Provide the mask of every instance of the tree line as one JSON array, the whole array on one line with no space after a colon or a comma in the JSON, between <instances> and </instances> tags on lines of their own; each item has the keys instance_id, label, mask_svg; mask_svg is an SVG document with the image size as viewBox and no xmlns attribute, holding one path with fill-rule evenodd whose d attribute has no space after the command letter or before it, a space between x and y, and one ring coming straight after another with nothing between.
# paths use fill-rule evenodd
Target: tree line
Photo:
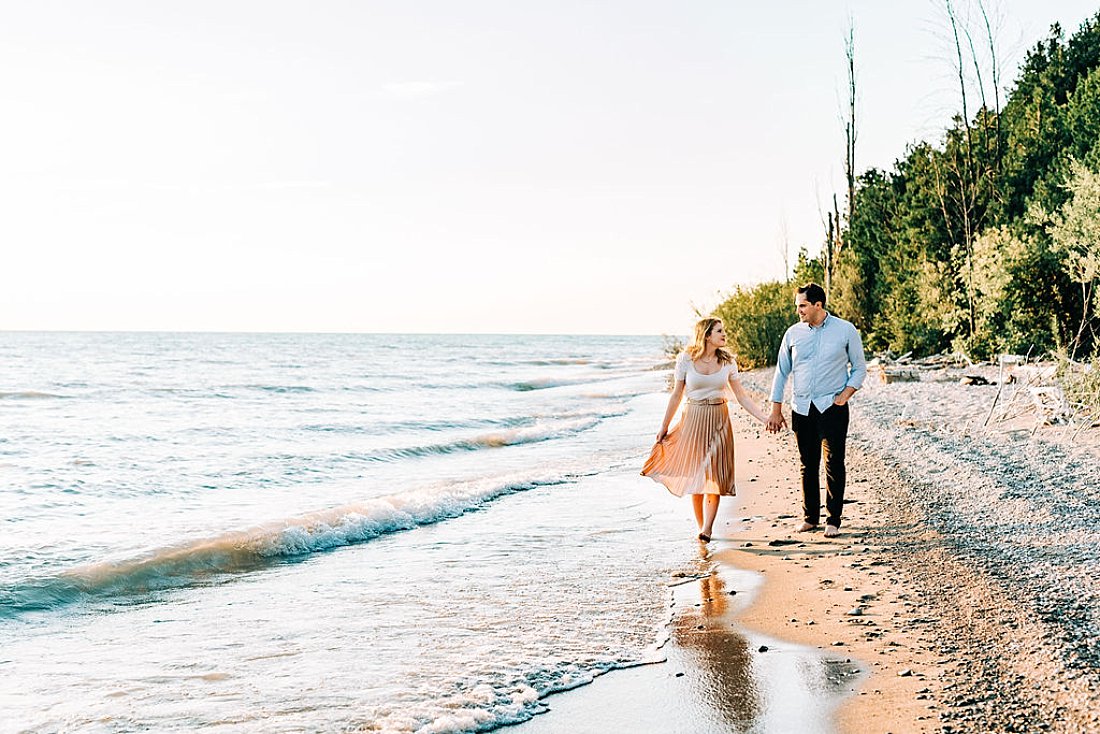
<instances>
[{"instance_id":1,"label":"tree line","mask_svg":"<svg viewBox=\"0 0 1100 734\"><path fill-rule=\"evenodd\" d=\"M983 5L968 19L960 18L951 0L944 0L946 24L962 105L937 142L914 141L888 171L873 167L856 174L856 75L852 25L845 43L849 88L845 135L846 207L827 213L822 253L812 258L803 249L792 274L793 283L813 280L827 284L831 311L853 322L862 332L867 350L928 354L958 350L977 360L1003 353L1040 354L1056 350L1080 358L1100 352L1100 293L1096 287L1100 276L1100 13L1086 21L1068 40L1058 24L1028 52L1007 95L1002 99L996 40ZM792 280L736 288L714 311L726 321L732 343L746 367L772 363L784 329L792 320Z\"/></svg>"}]
</instances>

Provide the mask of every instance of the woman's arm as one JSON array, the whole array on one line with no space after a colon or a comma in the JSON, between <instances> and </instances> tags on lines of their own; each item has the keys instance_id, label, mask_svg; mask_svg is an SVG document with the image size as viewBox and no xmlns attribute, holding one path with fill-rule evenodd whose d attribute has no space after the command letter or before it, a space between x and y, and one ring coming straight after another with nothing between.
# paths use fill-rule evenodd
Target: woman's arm
<instances>
[{"instance_id":1,"label":"woman's arm","mask_svg":"<svg viewBox=\"0 0 1100 734\"><path fill-rule=\"evenodd\" d=\"M673 388L660 430L657 435L656 442L659 443L666 437L671 420L680 404L685 388L685 380L678 380Z\"/></svg>"},{"instance_id":2,"label":"woman's arm","mask_svg":"<svg viewBox=\"0 0 1100 734\"><path fill-rule=\"evenodd\" d=\"M730 386L738 402L744 410L761 422L767 424L769 419L768 415L752 402L736 374L731 374L729 381Z\"/></svg>"},{"instance_id":3,"label":"woman's arm","mask_svg":"<svg viewBox=\"0 0 1100 734\"><path fill-rule=\"evenodd\" d=\"M777 362L773 379L771 398L771 412L765 427L770 432L775 433L783 429L787 423L782 412L783 396L787 380L792 368L790 341L791 326L785 333L781 343L777 357Z\"/></svg>"}]
</instances>

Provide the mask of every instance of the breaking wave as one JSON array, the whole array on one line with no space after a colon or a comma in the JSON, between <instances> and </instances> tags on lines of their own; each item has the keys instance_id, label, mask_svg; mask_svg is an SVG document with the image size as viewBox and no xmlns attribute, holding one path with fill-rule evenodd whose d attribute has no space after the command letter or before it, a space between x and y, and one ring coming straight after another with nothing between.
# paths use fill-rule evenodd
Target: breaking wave
<instances>
[{"instance_id":1,"label":"breaking wave","mask_svg":"<svg viewBox=\"0 0 1100 734\"><path fill-rule=\"evenodd\" d=\"M208 583L223 575L245 573L312 554L368 541L380 536L435 523L464 514L501 496L542 486L561 485L577 477L569 474L531 478L506 477L494 480L438 486L391 495L298 516L208 538L160 548L134 558L78 566L48 577L29 580L0 590L0 618L15 616L23 612L52 609L90 599L141 596L155 591Z\"/></svg>"}]
</instances>

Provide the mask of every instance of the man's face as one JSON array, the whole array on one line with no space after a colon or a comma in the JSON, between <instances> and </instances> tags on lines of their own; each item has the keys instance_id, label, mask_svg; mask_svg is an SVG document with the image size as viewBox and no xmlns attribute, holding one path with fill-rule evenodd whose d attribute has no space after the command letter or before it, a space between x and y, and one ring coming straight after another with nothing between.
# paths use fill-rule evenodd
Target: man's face
<instances>
[{"instance_id":1,"label":"man's face","mask_svg":"<svg viewBox=\"0 0 1100 734\"><path fill-rule=\"evenodd\" d=\"M804 323L815 324L819 321L822 315L823 307L819 304L811 304L804 293L796 293L795 298L795 302L796 308L800 321Z\"/></svg>"}]
</instances>

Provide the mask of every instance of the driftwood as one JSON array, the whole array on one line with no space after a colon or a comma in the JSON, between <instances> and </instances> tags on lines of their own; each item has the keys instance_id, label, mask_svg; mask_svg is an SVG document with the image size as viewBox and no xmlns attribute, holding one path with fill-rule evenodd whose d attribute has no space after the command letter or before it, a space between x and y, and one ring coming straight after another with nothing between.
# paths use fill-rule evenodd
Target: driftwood
<instances>
[{"instance_id":1,"label":"driftwood","mask_svg":"<svg viewBox=\"0 0 1100 734\"><path fill-rule=\"evenodd\" d=\"M920 381L925 373L934 370L957 370L962 373L958 381L965 385L996 385L997 389L983 422L983 426L1010 421L1029 414L1036 415L1032 433L1044 425L1065 425L1075 439L1084 429L1100 427L1100 380L1067 381L1066 372L1077 376L1090 374L1093 366L1071 361L1060 369L1058 363L1033 360L1030 350L1026 355L1004 354L988 362L976 363L961 351L951 352L914 359L911 352L897 355L888 351L878 353L868 363L868 372L884 383ZM997 368L997 380L991 381L990 372L993 367ZM978 374L978 367L985 367L985 374Z\"/></svg>"},{"instance_id":2,"label":"driftwood","mask_svg":"<svg viewBox=\"0 0 1100 734\"><path fill-rule=\"evenodd\" d=\"M968 356L961 352L947 352L915 359L912 358L912 352L907 352L901 355L895 355L889 351L876 353L873 361L888 366L902 365L919 369L933 369L951 367L969 367L975 364Z\"/></svg>"},{"instance_id":3,"label":"driftwood","mask_svg":"<svg viewBox=\"0 0 1100 734\"><path fill-rule=\"evenodd\" d=\"M898 382L905 382L920 381L920 376L918 370L903 368L892 365L888 366L876 361L873 361L867 364L868 373L878 378L881 383L888 384Z\"/></svg>"},{"instance_id":4,"label":"driftwood","mask_svg":"<svg viewBox=\"0 0 1100 734\"><path fill-rule=\"evenodd\" d=\"M1028 362L1029 355L1022 357L1018 355L1002 355L1000 359L999 386L983 425L989 425L991 421L1004 422L1033 412L1037 419L1031 429L1033 435L1041 426L1061 424L1074 431L1073 438L1077 437L1082 430L1100 425L1100 395L1087 396L1082 400L1072 401L1067 398L1064 386L1064 376L1059 374L1059 365L1048 362ZM1004 396L1006 385L1013 385L1012 389L996 415L998 400ZM1068 369L1087 372L1089 366L1071 362Z\"/></svg>"},{"instance_id":5,"label":"driftwood","mask_svg":"<svg viewBox=\"0 0 1100 734\"><path fill-rule=\"evenodd\" d=\"M962 367L971 367L975 364L962 352L946 353L913 359L911 351L895 356L892 352L886 351L877 354L868 364L868 371L885 384L900 382L920 381L923 373L928 371Z\"/></svg>"},{"instance_id":6,"label":"driftwood","mask_svg":"<svg viewBox=\"0 0 1100 734\"><path fill-rule=\"evenodd\" d=\"M1041 419L1036 425L1033 432L1042 424L1067 423L1073 416L1073 412L1066 400L1064 393L1061 387L1054 385L1049 386L1032 387L1027 390Z\"/></svg>"}]
</instances>

